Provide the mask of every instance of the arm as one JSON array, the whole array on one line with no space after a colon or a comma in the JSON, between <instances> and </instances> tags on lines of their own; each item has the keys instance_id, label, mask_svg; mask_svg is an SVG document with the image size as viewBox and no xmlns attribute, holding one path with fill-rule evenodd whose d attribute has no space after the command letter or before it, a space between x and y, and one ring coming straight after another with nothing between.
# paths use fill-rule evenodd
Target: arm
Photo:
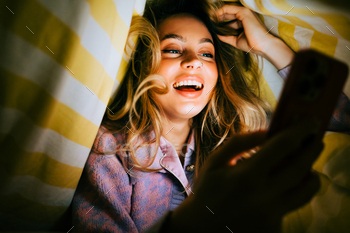
<instances>
[{"instance_id":1,"label":"arm","mask_svg":"<svg viewBox=\"0 0 350 233\"><path fill-rule=\"evenodd\" d=\"M294 57L294 53L283 41L276 37L273 37L267 41L266 42L263 48L260 49L262 50L256 53L269 61L279 70L280 70L290 65Z\"/></svg>"},{"instance_id":2,"label":"arm","mask_svg":"<svg viewBox=\"0 0 350 233\"><path fill-rule=\"evenodd\" d=\"M115 153L118 149L123 144L124 140L121 134L114 136L103 127L101 127L98 133L77 188L72 203L72 223L74 227L73 231L82 232L124 232L133 233L144 232L153 233L160 232L164 222L170 213L166 208L166 201L162 202L157 207L157 203L160 198L166 200L166 197L159 196L158 189L154 190L158 185L159 180L150 178L148 179L141 179L137 181L128 175L122 163L127 162L122 157ZM161 179L163 186L165 181ZM154 223L158 218L158 222ZM148 189L141 188L148 187ZM153 190L153 192L148 191Z\"/></svg>"},{"instance_id":3,"label":"arm","mask_svg":"<svg viewBox=\"0 0 350 233\"><path fill-rule=\"evenodd\" d=\"M282 40L270 34L258 17L257 15L247 8L240 6L230 4L224 6L218 10L217 14L218 20L239 20L227 25L227 27L237 29L241 24L244 29L242 33L237 36L226 36L218 35L220 40L248 53L251 52L263 57L269 61L279 70L289 65L293 59L294 53Z\"/></svg>"},{"instance_id":4,"label":"arm","mask_svg":"<svg viewBox=\"0 0 350 233\"><path fill-rule=\"evenodd\" d=\"M260 150L251 158L232 167L228 165L230 160L242 151L261 143L261 133L235 135L210 155L200 173L194 188L194 194L190 196L175 210L166 223L162 232L172 233L179 232L187 233L194 232L225 232L229 231L249 233L258 232L280 232L282 216L293 209L306 203L317 189L318 183L317 178L309 172L312 163L322 149L322 143L314 141L305 148L302 142L306 140L315 130L313 122L306 122L275 137L268 142L264 142ZM290 156L295 153L301 156ZM280 161L285 165L279 166ZM290 138L296 139L290 142ZM279 180L278 184L273 182Z\"/></svg>"},{"instance_id":5,"label":"arm","mask_svg":"<svg viewBox=\"0 0 350 233\"><path fill-rule=\"evenodd\" d=\"M254 53L263 57L272 63L279 71L279 73L284 80L289 72L288 64L290 65L294 57L294 52L280 39L268 33L268 31L257 16L257 15L247 8L240 6L230 4L224 6L218 10L217 15L219 20L231 20L235 19L239 20L240 24L234 23L230 24L227 26L237 29L238 25L243 25L244 30L239 36L222 36L218 35L219 39L226 43L230 44L235 47L244 51ZM350 131L350 102L348 97L343 92L335 110L328 130L349 133Z\"/></svg>"},{"instance_id":6,"label":"arm","mask_svg":"<svg viewBox=\"0 0 350 233\"><path fill-rule=\"evenodd\" d=\"M76 227L72 230L80 232L138 232L136 225L130 215L131 209L131 202L132 188L129 177L125 171L123 166L117 155L106 156L113 153L110 151L115 151L117 146L117 140L111 133L107 133L105 127L100 127L91 152L86 163L72 202L72 224Z\"/></svg>"},{"instance_id":7,"label":"arm","mask_svg":"<svg viewBox=\"0 0 350 233\"><path fill-rule=\"evenodd\" d=\"M139 232L130 215L132 186L129 183L129 179L123 167L116 157L112 157L91 153L86 164L81 178L72 202L72 224L75 226L73 230L79 232Z\"/></svg>"}]
</instances>

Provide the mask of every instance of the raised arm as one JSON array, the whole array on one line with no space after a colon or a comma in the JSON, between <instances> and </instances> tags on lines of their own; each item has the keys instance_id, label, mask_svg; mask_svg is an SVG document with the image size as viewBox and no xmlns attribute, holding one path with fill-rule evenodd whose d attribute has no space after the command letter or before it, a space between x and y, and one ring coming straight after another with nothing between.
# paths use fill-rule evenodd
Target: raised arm
<instances>
[{"instance_id":1,"label":"raised arm","mask_svg":"<svg viewBox=\"0 0 350 233\"><path fill-rule=\"evenodd\" d=\"M286 79L290 69L289 65L290 65L294 57L294 52L280 39L269 33L269 29L265 27L256 14L247 8L240 6L230 4L224 6L217 11L217 16L220 21L227 20L236 20L227 26L237 29L243 27L243 32L237 36L222 36L218 35L220 40L233 46L241 50L254 53L263 57L269 61L279 70L279 74L284 80ZM337 132L350 133L350 99L343 93L342 93L332 117L328 130Z\"/></svg>"},{"instance_id":2,"label":"raised arm","mask_svg":"<svg viewBox=\"0 0 350 233\"><path fill-rule=\"evenodd\" d=\"M244 7L230 4L224 6L217 11L217 16L220 21L229 21L233 20L234 21L226 26L236 29L243 27L242 33L237 36L223 36L219 35L219 39L226 43L230 44L235 47L246 52L251 52L261 56L268 60L279 70L289 65L294 57L294 52L280 39L270 34L256 14L249 9Z\"/></svg>"}]
</instances>

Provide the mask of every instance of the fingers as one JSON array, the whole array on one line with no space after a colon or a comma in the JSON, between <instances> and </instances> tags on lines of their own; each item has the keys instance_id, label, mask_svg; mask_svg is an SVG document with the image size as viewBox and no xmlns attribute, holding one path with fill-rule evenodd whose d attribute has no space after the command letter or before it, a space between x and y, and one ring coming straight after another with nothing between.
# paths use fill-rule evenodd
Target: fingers
<instances>
[{"instance_id":1,"label":"fingers","mask_svg":"<svg viewBox=\"0 0 350 233\"><path fill-rule=\"evenodd\" d=\"M230 165L230 161L237 155L243 152L254 148L263 142L266 137L266 131L258 131L251 133L234 135L233 137L226 141L217 149L209 156L208 161L210 169L215 169Z\"/></svg>"},{"instance_id":2,"label":"fingers","mask_svg":"<svg viewBox=\"0 0 350 233\"><path fill-rule=\"evenodd\" d=\"M241 21L237 20L232 20L228 21L224 21L219 23L219 26L222 27L229 27L235 29L235 30L242 29L243 26Z\"/></svg>"},{"instance_id":3,"label":"fingers","mask_svg":"<svg viewBox=\"0 0 350 233\"><path fill-rule=\"evenodd\" d=\"M251 52L263 50L264 41L271 39L271 35L266 32L268 32L264 25L256 14L249 9L245 7L233 5L225 5L216 12L217 17L219 21L219 25L225 28L232 29L232 34L237 34L233 36L222 37L218 37L224 42L230 44L235 47L244 51L247 51L253 48L255 49ZM240 32L238 37L237 30L242 30L243 28L243 33ZM221 23L225 20L232 20L228 22ZM242 34L246 34L243 38Z\"/></svg>"},{"instance_id":4,"label":"fingers","mask_svg":"<svg viewBox=\"0 0 350 233\"><path fill-rule=\"evenodd\" d=\"M319 126L315 121L308 121L300 124L284 131L276 135L266 142L256 154L249 160L246 162L252 163L254 167L258 169L262 169L269 174L271 170L279 164L285 159L290 156L302 149L303 143L305 140L316 134Z\"/></svg>"},{"instance_id":5,"label":"fingers","mask_svg":"<svg viewBox=\"0 0 350 233\"><path fill-rule=\"evenodd\" d=\"M226 4L216 12L216 15L219 21L227 20L231 21L237 19L243 23L240 23L240 27L244 26L245 23L251 25L257 25L261 26L260 20L259 19L256 14L249 9L245 7L227 4ZM249 20L245 21L244 18L249 18Z\"/></svg>"},{"instance_id":6,"label":"fingers","mask_svg":"<svg viewBox=\"0 0 350 233\"><path fill-rule=\"evenodd\" d=\"M223 20L225 19L224 17L228 15L235 15L241 10L245 8L245 7L233 5L231 4L227 4L217 10L216 14L219 20Z\"/></svg>"},{"instance_id":7,"label":"fingers","mask_svg":"<svg viewBox=\"0 0 350 233\"><path fill-rule=\"evenodd\" d=\"M218 17L219 21L232 21L237 19L235 14L225 14L227 13L223 14L219 16Z\"/></svg>"}]
</instances>

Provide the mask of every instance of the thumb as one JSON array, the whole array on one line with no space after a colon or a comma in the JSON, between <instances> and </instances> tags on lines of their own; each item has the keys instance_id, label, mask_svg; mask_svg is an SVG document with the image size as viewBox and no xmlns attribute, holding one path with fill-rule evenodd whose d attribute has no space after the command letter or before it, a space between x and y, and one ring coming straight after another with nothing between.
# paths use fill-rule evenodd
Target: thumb
<instances>
[{"instance_id":1,"label":"thumb","mask_svg":"<svg viewBox=\"0 0 350 233\"><path fill-rule=\"evenodd\" d=\"M221 41L231 45L235 47L237 47L237 36L229 36L217 35L218 37Z\"/></svg>"},{"instance_id":2,"label":"thumb","mask_svg":"<svg viewBox=\"0 0 350 233\"><path fill-rule=\"evenodd\" d=\"M208 160L210 169L217 169L229 165L232 158L241 153L249 150L254 148L259 145L265 140L267 131L258 131L250 133L238 134L234 135L229 139L223 142L223 144L218 148L209 156Z\"/></svg>"}]
</instances>

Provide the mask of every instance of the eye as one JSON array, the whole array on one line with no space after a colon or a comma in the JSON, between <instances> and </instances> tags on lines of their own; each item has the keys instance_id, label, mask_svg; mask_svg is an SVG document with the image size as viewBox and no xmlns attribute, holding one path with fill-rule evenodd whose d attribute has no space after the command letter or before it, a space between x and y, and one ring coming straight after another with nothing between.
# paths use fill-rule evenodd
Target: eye
<instances>
[{"instance_id":1,"label":"eye","mask_svg":"<svg viewBox=\"0 0 350 233\"><path fill-rule=\"evenodd\" d=\"M202 53L201 56L209 58L214 58L213 54L209 53Z\"/></svg>"},{"instance_id":2,"label":"eye","mask_svg":"<svg viewBox=\"0 0 350 233\"><path fill-rule=\"evenodd\" d=\"M161 51L164 53L168 53L178 54L182 53L178 50L172 49L166 49Z\"/></svg>"},{"instance_id":3,"label":"eye","mask_svg":"<svg viewBox=\"0 0 350 233\"><path fill-rule=\"evenodd\" d=\"M211 52L202 52L197 55L200 56L204 59L211 60L215 57L214 56Z\"/></svg>"}]
</instances>

